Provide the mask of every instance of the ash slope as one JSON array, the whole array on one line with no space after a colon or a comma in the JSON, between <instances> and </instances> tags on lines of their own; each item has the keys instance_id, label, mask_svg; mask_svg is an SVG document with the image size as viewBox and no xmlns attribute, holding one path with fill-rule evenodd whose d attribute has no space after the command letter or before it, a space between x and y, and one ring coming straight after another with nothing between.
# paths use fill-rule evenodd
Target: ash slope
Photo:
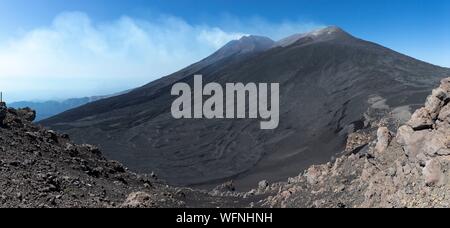
<instances>
[{"instance_id":1,"label":"ash slope","mask_svg":"<svg viewBox=\"0 0 450 228\"><path fill-rule=\"evenodd\" d=\"M45 126L69 133L78 142L86 142L98 145L104 150L107 157L120 161L134 170L148 173L154 171L173 184L184 185L215 183L225 179L233 179L238 189L249 188L263 179L278 181L297 174L311 165L325 162L344 149L347 134L364 126L364 114L370 108L388 109L422 104L426 96L438 83L440 79L450 75L450 70L419 61L373 43L358 39L336 27L332 27L301 36L293 42L291 37L287 46L268 42L261 46L252 44L262 39L250 39L245 47L251 46L255 48L234 49L228 56L216 54L188 68L124 95L96 102L67 112L42 122ZM232 82L280 83L280 127L272 131L259 130L259 121L249 120L174 120L170 113L170 106L174 98L170 96L171 84L180 81L192 84L194 74L203 74L205 83L213 81L222 84ZM235 50L248 50L243 52Z\"/></svg>"}]
</instances>

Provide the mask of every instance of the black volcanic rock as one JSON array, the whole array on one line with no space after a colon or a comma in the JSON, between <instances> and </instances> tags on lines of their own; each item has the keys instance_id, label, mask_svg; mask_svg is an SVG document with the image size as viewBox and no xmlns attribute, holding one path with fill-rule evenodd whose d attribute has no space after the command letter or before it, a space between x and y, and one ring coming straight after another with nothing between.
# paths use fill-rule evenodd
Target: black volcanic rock
<instances>
[{"instance_id":1,"label":"black volcanic rock","mask_svg":"<svg viewBox=\"0 0 450 228\"><path fill-rule=\"evenodd\" d=\"M7 108L5 103L4 102L0 102L0 125L4 124L3 123L3 120L6 118L7 114Z\"/></svg>"},{"instance_id":2,"label":"black volcanic rock","mask_svg":"<svg viewBox=\"0 0 450 228\"><path fill-rule=\"evenodd\" d=\"M355 38L339 28L331 27L301 36L286 45L272 44L273 49L257 48L250 52L244 51L256 45L243 45L242 51L232 52L245 54L224 56L221 51L204 60L174 74L151 83L124 95L92 103L51 118L42 122L45 126L71 134L77 142L93 143L100 146L107 157L120 161L138 172L154 172L171 183L184 185L199 184L209 184L232 178L237 189L251 187L263 179L273 182L295 175L312 164L325 162L344 149L348 134L367 125L374 110L393 111L408 110L422 104L430 90L438 84L440 79L450 75L450 70L419 61L376 44ZM194 74L203 74L205 83L214 81L222 84L232 82L280 83L280 125L276 130L264 131L259 129L259 120L174 120L169 112L174 97L170 96L171 85L176 82L192 83ZM224 50L236 50L230 46L242 47L238 44L252 38L245 38L239 42L231 42Z\"/></svg>"},{"instance_id":3,"label":"black volcanic rock","mask_svg":"<svg viewBox=\"0 0 450 228\"><path fill-rule=\"evenodd\" d=\"M7 109L3 102L0 106L0 164L0 208L72 207L119 207L124 203L128 195L133 192L146 192L151 198L147 203L147 207L178 207L183 206L182 202L167 195L173 191L164 184L146 177L129 172L118 162L106 160L95 146L87 145L78 145L71 143L67 136L58 134L52 131L48 131L31 123L35 114L34 110L26 109L15 110L11 108Z\"/></svg>"},{"instance_id":4,"label":"black volcanic rock","mask_svg":"<svg viewBox=\"0 0 450 228\"><path fill-rule=\"evenodd\" d=\"M0 208L64 208L133 207L207 207L211 208L222 207L245 207L249 205L251 198L243 199L240 195L220 196L213 196L207 192L190 189L171 187L154 175L138 174L131 172L119 162L105 159L97 147L87 144L78 145L71 142L68 135L57 133L35 125L27 117L35 113L32 109L24 109L18 110L6 107L5 103L0 103ZM221 195L220 191L215 193Z\"/></svg>"}]
</instances>

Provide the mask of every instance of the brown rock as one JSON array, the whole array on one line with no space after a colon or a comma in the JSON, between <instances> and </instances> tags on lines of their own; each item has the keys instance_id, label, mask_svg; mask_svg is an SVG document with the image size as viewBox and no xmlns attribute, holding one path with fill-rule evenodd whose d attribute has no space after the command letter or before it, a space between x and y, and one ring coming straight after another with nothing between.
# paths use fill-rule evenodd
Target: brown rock
<instances>
[{"instance_id":1,"label":"brown rock","mask_svg":"<svg viewBox=\"0 0 450 228\"><path fill-rule=\"evenodd\" d=\"M448 123L450 123L450 105L448 104L441 109L439 114L438 117L439 120L444 121Z\"/></svg>"},{"instance_id":2,"label":"brown rock","mask_svg":"<svg viewBox=\"0 0 450 228\"><path fill-rule=\"evenodd\" d=\"M313 166L308 169L306 174L307 180L308 183L312 185L316 184L322 181L324 176L328 175L328 170L326 170L324 166Z\"/></svg>"},{"instance_id":3,"label":"brown rock","mask_svg":"<svg viewBox=\"0 0 450 228\"><path fill-rule=\"evenodd\" d=\"M439 88L443 90L446 94L449 94L450 92L450 78L445 78L441 80L441 84Z\"/></svg>"},{"instance_id":4,"label":"brown rock","mask_svg":"<svg viewBox=\"0 0 450 228\"><path fill-rule=\"evenodd\" d=\"M429 96L426 101L425 106L425 107L429 112L432 119L436 119L442 107L443 103L442 99L445 95L445 94L441 89L437 89L433 91L433 95Z\"/></svg>"},{"instance_id":5,"label":"brown rock","mask_svg":"<svg viewBox=\"0 0 450 228\"><path fill-rule=\"evenodd\" d=\"M432 128L432 127L434 123L431 114L429 110L425 108L422 108L418 110L412 115L410 122L409 120L407 124L408 125L414 129L415 130L420 130Z\"/></svg>"},{"instance_id":6,"label":"brown rock","mask_svg":"<svg viewBox=\"0 0 450 228\"><path fill-rule=\"evenodd\" d=\"M390 143L392 139L392 136L388 128L384 127L380 127L377 132L377 143L375 148L377 153L382 153L386 150Z\"/></svg>"},{"instance_id":7,"label":"brown rock","mask_svg":"<svg viewBox=\"0 0 450 228\"><path fill-rule=\"evenodd\" d=\"M427 156L432 157L436 155L449 155L450 151L448 147L449 143L449 132L442 130L436 130L432 131L430 130L414 131L408 126L403 126L398 129L397 135L397 142L402 145L406 153L411 157L417 157L417 155L422 154Z\"/></svg>"},{"instance_id":8,"label":"brown rock","mask_svg":"<svg viewBox=\"0 0 450 228\"><path fill-rule=\"evenodd\" d=\"M427 139L427 137L428 131L415 131L409 126L404 125L406 126L403 126L398 129L396 138L398 143L403 146L405 151L410 157L415 158L418 154L423 153L423 146Z\"/></svg>"},{"instance_id":9,"label":"brown rock","mask_svg":"<svg viewBox=\"0 0 450 228\"><path fill-rule=\"evenodd\" d=\"M125 201L122 205L122 207L127 208L141 208L150 207L152 204L152 196L147 193L143 192L134 192L130 194L129 194L126 200Z\"/></svg>"},{"instance_id":10,"label":"brown rock","mask_svg":"<svg viewBox=\"0 0 450 228\"><path fill-rule=\"evenodd\" d=\"M423 175L425 179L425 184L428 186L438 186L443 184L444 182L444 175L442 171L441 164L438 159L435 158L426 162L426 165L423 170Z\"/></svg>"}]
</instances>

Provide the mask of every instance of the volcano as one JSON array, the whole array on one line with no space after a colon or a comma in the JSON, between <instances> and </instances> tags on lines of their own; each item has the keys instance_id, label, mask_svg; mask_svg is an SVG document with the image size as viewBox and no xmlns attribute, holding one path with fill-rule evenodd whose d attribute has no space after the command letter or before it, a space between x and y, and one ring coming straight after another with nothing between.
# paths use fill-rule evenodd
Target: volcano
<instances>
[{"instance_id":1,"label":"volcano","mask_svg":"<svg viewBox=\"0 0 450 228\"><path fill-rule=\"evenodd\" d=\"M155 172L170 183L176 185L194 185L209 186L233 179L238 189L249 189L261 180L278 181L295 175L311 165L326 162L344 150L349 134L367 126L374 113L380 112L393 113L401 121L408 118L410 110L423 103L431 90L439 84L440 79L450 76L450 70L414 59L374 43L359 39L337 27L329 27L324 29L304 34L297 34L277 42L264 37L250 36L229 43L209 57L180 71L122 95L90 103L40 122L44 126L69 134L77 142L98 145L109 159L119 160L134 171L148 173ZM280 120L278 128L271 130L260 130L258 119L187 119L175 120L171 114L171 105L175 97L171 96L171 86L179 81L193 85L194 75L203 75L204 83L214 82L224 85L228 83L280 83Z\"/></svg>"}]
</instances>

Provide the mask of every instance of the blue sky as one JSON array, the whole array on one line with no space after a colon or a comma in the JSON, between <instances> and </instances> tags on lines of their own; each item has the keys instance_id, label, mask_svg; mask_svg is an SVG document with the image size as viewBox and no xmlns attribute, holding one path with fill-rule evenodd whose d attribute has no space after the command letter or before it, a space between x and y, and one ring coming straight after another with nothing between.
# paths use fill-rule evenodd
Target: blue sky
<instances>
[{"instance_id":1,"label":"blue sky","mask_svg":"<svg viewBox=\"0 0 450 228\"><path fill-rule=\"evenodd\" d=\"M282 0L274 1L252 0L34 0L0 0L0 89L5 90L10 100L64 98L111 93L141 85L177 70L208 55L228 41L247 34L265 35L275 39L329 25L337 25L358 37L375 42L419 59L442 66L450 67L450 1L446 0L306 0Z\"/></svg>"}]
</instances>

